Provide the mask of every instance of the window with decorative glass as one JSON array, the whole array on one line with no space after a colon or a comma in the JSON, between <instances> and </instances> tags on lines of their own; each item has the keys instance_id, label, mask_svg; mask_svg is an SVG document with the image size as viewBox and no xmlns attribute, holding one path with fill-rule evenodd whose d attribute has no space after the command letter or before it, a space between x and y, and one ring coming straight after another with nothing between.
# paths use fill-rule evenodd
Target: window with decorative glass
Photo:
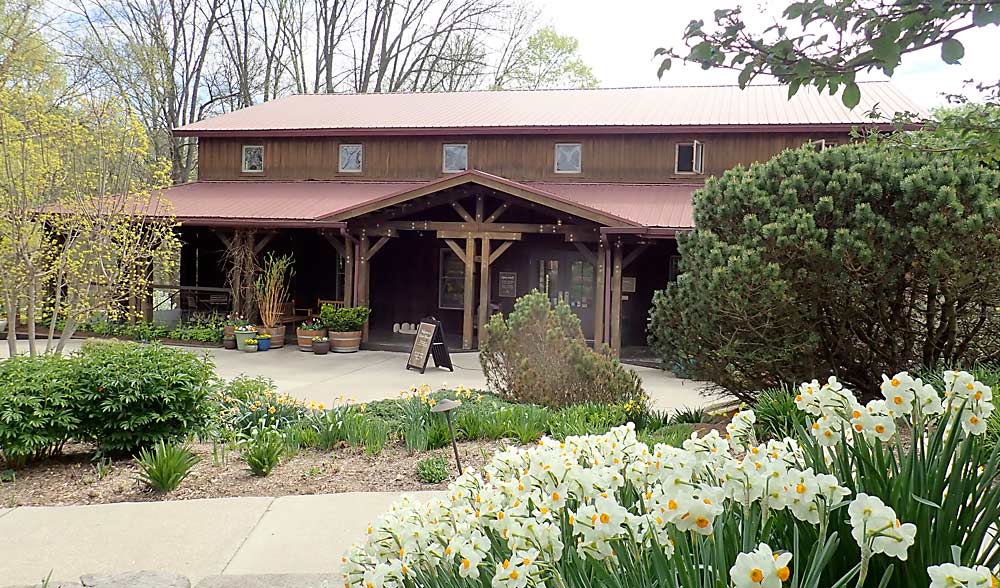
<instances>
[{"instance_id":1,"label":"window with decorative glass","mask_svg":"<svg viewBox=\"0 0 1000 588\"><path fill-rule=\"evenodd\" d=\"M682 174L700 174L704 173L703 165L704 153L704 147L702 143L698 141L693 141L688 143L680 143L676 145L675 156L675 173Z\"/></svg>"},{"instance_id":2,"label":"window with decorative glass","mask_svg":"<svg viewBox=\"0 0 1000 588\"><path fill-rule=\"evenodd\" d=\"M440 250L439 277L439 309L455 309L460 310L464 308L465 283L465 267L463 261L451 250L446 248Z\"/></svg>"},{"instance_id":3,"label":"window with decorative glass","mask_svg":"<svg viewBox=\"0 0 1000 588\"><path fill-rule=\"evenodd\" d=\"M443 144L442 172L447 173L463 172L468 170L468 144Z\"/></svg>"},{"instance_id":4,"label":"window with decorative glass","mask_svg":"<svg viewBox=\"0 0 1000 588\"><path fill-rule=\"evenodd\" d=\"M262 145L242 145L242 172L247 173L262 173L264 170L264 149Z\"/></svg>"},{"instance_id":5,"label":"window with decorative glass","mask_svg":"<svg viewBox=\"0 0 1000 588\"><path fill-rule=\"evenodd\" d=\"M557 173L580 173L582 170L582 145L578 143L557 143L555 146L554 171Z\"/></svg>"},{"instance_id":6,"label":"window with decorative glass","mask_svg":"<svg viewBox=\"0 0 1000 588\"><path fill-rule=\"evenodd\" d=\"M339 162L338 171L342 173L358 173L362 171L363 161L363 145L359 144L341 144L339 147Z\"/></svg>"}]
</instances>

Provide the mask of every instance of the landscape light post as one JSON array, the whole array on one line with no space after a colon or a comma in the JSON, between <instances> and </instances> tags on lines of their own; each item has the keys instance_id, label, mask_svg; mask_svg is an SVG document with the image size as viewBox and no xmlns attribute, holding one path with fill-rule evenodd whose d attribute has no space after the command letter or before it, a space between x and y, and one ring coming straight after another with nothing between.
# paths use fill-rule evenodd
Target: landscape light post
<instances>
[{"instance_id":1,"label":"landscape light post","mask_svg":"<svg viewBox=\"0 0 1000 588\"><path fill-rule=\"evenodd\" d=\"M461 406L461 402L457 400L445 399L437 403L431 408L431 412L436 413L444 413L448 426L459 475L461 475L463 471L461 466L458 448L451 418L451 411Z\"/></svg>"}]
</instances>

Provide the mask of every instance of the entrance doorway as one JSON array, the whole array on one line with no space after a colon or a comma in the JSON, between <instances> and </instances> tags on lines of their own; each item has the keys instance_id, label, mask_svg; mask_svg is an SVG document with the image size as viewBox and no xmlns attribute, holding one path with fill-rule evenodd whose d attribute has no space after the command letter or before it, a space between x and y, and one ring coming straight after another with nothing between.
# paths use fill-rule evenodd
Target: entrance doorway
<instances>
[{"instance_id":1,"label":"entrance doorway","mask_svg":"<svg viewBox=\"0 0 1000 588\"><path fill-rule=\"evenodd\" d=\"M547 253L544 257L534 260L534 269L538 291L545 292L553 305L560 300L565 300L581 321L584 335L589 341L593 339L595 295L595 267L578 252L563 251Z\"/></svg>"}]
</instances>

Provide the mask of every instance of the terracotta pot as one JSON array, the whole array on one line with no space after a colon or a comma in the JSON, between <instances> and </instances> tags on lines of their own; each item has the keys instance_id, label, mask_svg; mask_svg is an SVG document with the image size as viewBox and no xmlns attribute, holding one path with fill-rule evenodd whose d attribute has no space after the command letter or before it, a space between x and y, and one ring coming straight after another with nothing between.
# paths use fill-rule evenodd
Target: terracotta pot
<instances>
[{"instance_id":1,"label":"terracotta pot","mask_svg":"<svg viewBox=\"0 0 1000 588\"><path fill-rule=\"evenodd\" d=\"M322 342L312 342L312 349L314 354L319 355L323 355L327 354L330 350L330 341L324 341Z\"/></svg>"},{"instance_id":2,"label":"terracotta pot","mask_svg":"<svg viewBox=\"0 0 1000 588\"><path fill-rule=\"evenodd\" d=\"M351 332L329 332L331 351L338 353L351 353L359 350L362 339L362 331L355 331Z\"/></svg>"},{"instance_id":3,"label":"terracotta pot","mask_svg":"<svg viewBox=\"0 0 1000 588\"><path fill-rule=\"evenodd\" d=\"M224 338L229 337L234 337L235 333L235 326L233 325L225 325L223 330L224 332Z\"/></svg>"},{"instance_id":4,"label":"terracotta pot","mask_svg":"<svg viewBox=\"0 0 1000 588\"><path fill-rule=\"evenodd\" d=\"M273 327L261 327L261 332L272 335L271 339L270 348L275 349L283 347L285 343L286 329L285 324Z\"/></svg>"},{"instance_id":5,"label":"terracotta pot","mask_svg":"<svg viewBox=\"0 0 1000 588\"><path fill-rule=\"evenodd\" d=\"M326 335L326 329L312 330L306 330L298 328L296 333L297 335L297 344L300 351L305 351L307 352L312 351L312 341L313 337L321 337Z\"/></svg>"},{"instance_id":6,"label":"terracotta pot","mask_svg":"<svg viewBox=\"0 0 1000 588\"><path fill-rule=\"evenodd\" d=\"M223 347L229 350L233 350L237 349L237 343L234 335L232 336L225 336L223 339Z\"/></svg>"},{"instance_id":7,"label":"terracotta pot","mask_svg":"<svg viewBox=\"0 0 1000 588\"><path fill-rule=\"evenodd\" d=\"M246 346L245 341L248 339L256 338L256 331L246 331L244 332L236 332L234 336L235 338L237 349L244 350Z\"/></svg>"}]
</instances>

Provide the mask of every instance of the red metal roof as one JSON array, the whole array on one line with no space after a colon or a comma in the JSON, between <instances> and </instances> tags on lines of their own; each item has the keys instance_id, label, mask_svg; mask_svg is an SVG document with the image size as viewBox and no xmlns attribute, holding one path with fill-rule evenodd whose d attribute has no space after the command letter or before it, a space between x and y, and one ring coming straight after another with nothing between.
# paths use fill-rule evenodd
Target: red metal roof
<instances>
[{"instance_id":1,"label":"red metal roof","mask_svg":"<svg viewBox=\"0 0 1000 588\"><path fill-rule=\"evenodd\" d=\"M176 134L189 136L234 135L329 135L410 133L415 134L548 132L585 127L588 131L643 132L692 129L721 130L744 128L762 130L775 127L855 126L873 123L866 115L876 105L886 117L905 110L925 117L929 114L887 82L863 82L861 103L851 110L842 105L841 98L805 87L789 100L785 85L755 85L742 90L735 86L698 86L569 90L446 92L434 93L350 94L292 95L174 129Z\"/></svg>"},{"instance_id":2,"label":"red metal roof","mask_svg":"<svg viewBox=\"0 0 1000 588\"><path fill-rule=\"evenodd\" d=\"M278 181L199 181L164 190L161 197L172 204L171 211L178 221L188 225L217 226L235 225L269 227L280 226L337 226L343 224L329 219L340 216L350 218L350 210L366 204L372 204L441 182L317 181L282 182ZM518 183L479 172L471 171L463 174L471 183L480 178L500 180L500 184L520 187L540 196L607 214L638 226L689 229L693 227L692 194L701 185L693 184L623 184L530 182Z\"/></svg>"}]
</instances>

